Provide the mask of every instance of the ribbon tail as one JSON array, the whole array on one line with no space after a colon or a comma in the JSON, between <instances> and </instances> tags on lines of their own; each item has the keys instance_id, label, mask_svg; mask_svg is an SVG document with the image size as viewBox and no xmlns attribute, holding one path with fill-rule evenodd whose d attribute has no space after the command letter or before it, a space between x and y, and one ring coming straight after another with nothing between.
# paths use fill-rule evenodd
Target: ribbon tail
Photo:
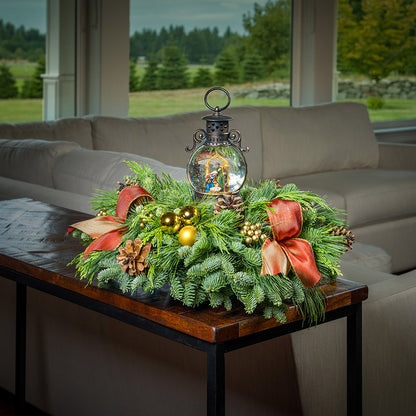
<instances>
[{"instance_id":1,"label":"ribbon tail","mask_svg":"<svg viewBox=\"0 0 416 416\"><path fill-rule=\"evenodd\" d=\"M101 236L92 242L85 250L83 255L83 259L87 258L90 252L100 250L113 250L120 244L122 239L122 235L124 234L124 230L120 228L121 229L116 229L106 233Z\"/></svg>"},{"instance_id":2,"label":"ribbon tail","mask_svg":"<svg viewBox=\"0 0 416 416\"><path fill-rule=\"evenodd\" d=\"M261 253L262 259L262 266L261 275L269 275L273 276L282 273L286 276L290 269L290 265L286 255L279 243L274 240L268 239L263 244Z\"/></svg>"},{"instance_id":3,"label":"ribbon tail","mask_svg":"<svg viewBox=\"0 0 416 416\"><path fill-rule=\"evenodd\" d=\"M286 254L296 274L305 287L312 287L321 279L321 275L318 270L312 248L310 244L307 240L296 238L292 238L280 243L282 248Z\"/></svg>"},{"instance_id":4,"label":"ribbon tail","mask_svg":"<svg viewBox=\"0 0 416 416\"><path fill-rule=\"evenodd\" d=\"M68 228L68 233L71 233L75 228L87 234L92 238L97 238L111 231L119 229L125 226L125 221L121 219L110 216L104 216L100 217L96 217L70 225Z\"/></svg>"}]
</instances>

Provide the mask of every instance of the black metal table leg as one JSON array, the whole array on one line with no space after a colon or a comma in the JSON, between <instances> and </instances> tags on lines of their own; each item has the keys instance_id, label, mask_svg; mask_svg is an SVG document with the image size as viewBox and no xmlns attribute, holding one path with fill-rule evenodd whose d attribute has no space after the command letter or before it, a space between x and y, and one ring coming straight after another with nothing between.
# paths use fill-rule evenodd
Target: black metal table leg
<instances>
[{"instance_id":1,"label":"black metal table leg","mask_svg":"<svg viewBox=\"0 0 416 416\"><path fill-rule=\"evenodd\" d=\"M348 416L362 416L362 303L357 303L354 308L355 312L347 316L347 412Z\"/></svg>"},{"instance_id":2,"label":"black metal table leg","mask_svg":"<svg viewBox=\"0 0 416 416\"><path fill-rule=\"evenodd\" d=\"M26 296L27 290L26 285L17 282L16 285L16 350L15 385L16 415L23 415L25 406L26 364Z\"/></svg>"},{"instance_id":3,"label":"black metal table leg","mask_svg":"<svg viewBox=\"0 0 416 416\"><path fill-rule=\"evenodd\" d=\"M207 351L207 416L224 416L225 414L225 352L223 344L213 344Z\"/></svg>"}]
</instances>

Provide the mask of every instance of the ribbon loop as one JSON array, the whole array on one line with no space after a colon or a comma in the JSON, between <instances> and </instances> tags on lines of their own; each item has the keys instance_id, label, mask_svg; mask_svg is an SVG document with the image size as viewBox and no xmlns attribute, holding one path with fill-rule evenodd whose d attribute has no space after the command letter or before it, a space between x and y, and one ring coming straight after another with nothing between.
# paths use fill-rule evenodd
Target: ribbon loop
<instances>
[{"instance_id":1,"label":"ribbon loop","mask_svg":"<svg viewBox=\"0 0 416 416\"><path fill-rule=\"evenodd\" d=\"M309 242L305 240L297 238L301 232L303 222L301 206L297 201L288 201L277 198L271 201L268 205L269 209L267 211L273 234L273 240L266 240L262 248L262 268L261 275L265 274L276 275L280 273L287 274L292 267L297 276L306 287L312 287L320 280L321 276L317 268L312 248Z\"/></svg>"}]
</instances>

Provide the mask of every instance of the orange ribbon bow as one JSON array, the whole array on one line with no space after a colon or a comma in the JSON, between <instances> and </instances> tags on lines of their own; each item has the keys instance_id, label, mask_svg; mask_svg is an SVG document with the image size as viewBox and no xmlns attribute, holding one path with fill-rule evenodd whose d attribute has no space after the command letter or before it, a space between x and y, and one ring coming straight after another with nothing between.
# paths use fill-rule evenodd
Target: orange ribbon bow
<instances>
[{"instance_id":1,"label":"orange ribbon bow","mask_svg":"<svg viewBox=\"0 0 416 416\"><path fill-rule=\"evenodd\" d=\"M138 186L128 186L121 191L117 200L116 211L116 217L110 216L95 217L91 219L73 224L68 227L68 234L77 229L89 235L94 241L88 246L84 252L83 259L87 258L91 251L98 250L114 250L120 244L122 237L126 230L126 219L131 206L134 202L144 204L154 199L145 189Z\"/></svg>"},{"instance_id":2,"label":"orange ribbon bow","mask_svg":"<svg viewBox=\"0 0 416 416\"><path fill-rule=\"evenodd\" d=\"M321 276L317 268L312 248L309 242L303 239L297 238L301 231L303 222L301 206L297 201L288 201L277 198L270 201L268 205L271 209L267 211L270 222L272 226L273 239L267 239L264 243L262 249L262 268L261 275L276 275L280 273L287 275L292 266L297 276L306 287L312 287L320 280Z\"/></svg>"}]
</instances>

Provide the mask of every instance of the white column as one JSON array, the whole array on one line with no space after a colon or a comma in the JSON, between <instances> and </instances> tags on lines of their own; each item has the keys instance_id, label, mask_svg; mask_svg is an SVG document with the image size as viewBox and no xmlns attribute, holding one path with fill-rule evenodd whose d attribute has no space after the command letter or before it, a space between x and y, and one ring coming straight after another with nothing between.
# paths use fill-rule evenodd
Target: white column
<instances>
[{"instance_id":1,"label":"white column","mask_svg":"<svg viewBox=\"0 0 416 416\"><path fill-rule=\"evenodd\" d=\"M76 115L80 116L88 114L98 114L124 117L128 115L129 79L129 0L118 0L117 2L109 0L77 0L77 110Z\"/></svg>"},{"instance_id":2,"label":"white column","mask_svg":"<svg viewBox=\"0 0 416 416\"><path fill-rule=\"evenodd\" d=\"M47 24L46 47L46 72L43 76L44 99L43 120L52 120L64 117L75 116L75 0L48 0L47 5Z\"/></svg>"},{"instance_id":3,"label":"white column","mask_svg":"<svg viewBox=\"0 0 416 416\"><path fill-rule=\"evenodd\" d=\"M336 95L334 77L336 66L336 44L337 22L337 0L293 0L293 23L292 58L292 106L313 105L332 101Z\"/></svg>"}]
</instances>

